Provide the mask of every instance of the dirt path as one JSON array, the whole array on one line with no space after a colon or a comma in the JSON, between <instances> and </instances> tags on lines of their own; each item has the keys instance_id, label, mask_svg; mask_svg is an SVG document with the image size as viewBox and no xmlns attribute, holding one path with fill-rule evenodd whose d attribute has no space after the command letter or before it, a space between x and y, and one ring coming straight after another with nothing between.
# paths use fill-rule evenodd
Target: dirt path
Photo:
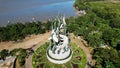
<instances>
[{"instance_id":1,"label":"dirt path","mask_svg":"<svg viewBox=\"0 0 120 68\"><path fill-rule=\"evenodd\" d=\"M9 42L4 42L0 43L0 50L5 49L11 50L17 48L25 48L23 49L29 48L33 48L31 49L35 50L41 45L48 41L49 35L50 37L50 32L46 32L48 33L33 36L31 37L29 37L23 40L25 41L17 43ZM92 57L90 53L90 49L88 47L84 46L84 45L81 38L76 37L75 39L75 37L72 33L71 35L71 40L74 44L75 43L80 46L81 50L82 48L84 52L85 52L87 61L91 61L92 60L91 56ZM25 64L26 68L32 68L32 55L30 55L26 60L26 66ZM89 68L87 64L86 63L86 68Z\"/></svg>"},{"instance_id":2,"label":"dirt path","mask_svg":"<svg viewBox=\"0 0 120 68\"><path fill-rule=\"evenodd\" d=\"M5 49L12 50L16 48L24 48L22 49L33 48L31 49L35 50L41 45L48 41L49 35L50 37L50 32L47 32L47 33L36 35L30 36L32 37L27 37L21 42L13 43L15 42L1 42L0 45L0 50ZM26 62L25 67L28 68L32 68L32 55L30 55L29 58L26 59Z\"/></svg>"},{"instance_id":3,"label":"dirt path","mask_svg":"<svg viewBox=\"0 0 120 68\"><path fill-rule=\"evenodd\" d=\"M71 40L72 42L77 44L77 46L78 44L80 48L83 49L83 50L86 55L87 62L90 61L92 61L92 55L90 53L90 49L87 47L86 47L84 43L83 43L81 38L75 37L72 33L71 38ZM90 68L87 64L86 62L86 68Z\"/></svg>"},{"instance_id":4,"label":"dirt path","mask_svg":"<svg viewBox=\"0 0 120 68\"><path fill-rule=\"evenodd\" d=\"M81 50L82 48L86 55L87 62L92 60L92 55L90 53L90 49L84 45L81 38L75 38L75 37L72 33L71 36L71 40L74 44L75 43L80 46ZM28 59L26 59L26 68L32 68L32 55L31 56L30 55ZM46 42L48 42L44 40L40 42L43 42L38 44L32 49L36 50L38 47ZM86 68L90 68L89 67L86 63ZM47 39L49 38L45 38L43 39ZM29 63L30 61L31 63Z\"/></svg>"},{"instance_id":5,"label":"dirt path","mask_svg":"<svg viewBox=\"0 0 120 68\"><path fill-rule=\"evenodd\" d=\"M1 42L0 45L0 50L5 49L12 50L16 48L24 48L25 49L30 48L34 45L39 44L47 40L48 42L48 37L50 36L50 32L47 32L47 33L36 35L30 36L32 37L27 37L21 42L13 43L15 42Z\"/></svg>"},{"instance_id":6,"label":"dirt path","mask_svg":"<svg viewBox=\"0 0 120 68\"><path fill-rule=\"evenodd\" d=\"M48 32L44 34L35 35L30 37L26 37L23 41L18 43L8 42L1 42L0 45L0 50L5 49L12 50L16 48L24 48L22 49L33 48L31 49L35 50L41 45L48 41L49 35L50 37L50 32ZM30 55L26 60L25 67L28 68L32 68L32 55Z\"/></svg>"},{"instance_id":7,"label":"dirt path","mask_svg":"<svg viewBox=\"0 0 120 68\"><path fill-rule=\"evenodd\" d=\"M45 44L43 43L48 42L48 39L50 35L50 33L46 33L48 34L41 35L43 36L38 38L40 38L39 43L38 43L33 47L31 48L35 51L39 46L40 48L40 45ZM32 68L32 58L33 54L29 56L26 60L26 62L25 67L28 68ZM43 37L43 38L42 39L42 37Z\"/></svg>"}]
</instances>

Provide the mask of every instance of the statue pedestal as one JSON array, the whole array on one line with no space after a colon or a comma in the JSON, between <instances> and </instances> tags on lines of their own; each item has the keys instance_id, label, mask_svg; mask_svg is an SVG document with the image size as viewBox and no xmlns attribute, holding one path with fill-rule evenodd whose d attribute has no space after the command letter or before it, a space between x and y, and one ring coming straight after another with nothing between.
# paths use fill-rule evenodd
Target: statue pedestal
<instances>
[{"instance_id":1,"label":"statue pedestal","mask_svg":"<svg viewBox=\"0 0 120 68\"><path fill-rule=\"evenodd\" d=\"M52 31L49 39L50 41L50 46L47 51L46 55L47 55L48 60L56 64L61 64L65 63L70 60L72 56L72 52L70 48L70 40L69 33L66 32L66 26L65 17L60 18L62 17L58 18L56 18L54 23L53 21Z\"/></svg>"},{"instance_id":2,"label":"statue pedestal","mask_svg":"<svg viewBox=\"0 0 120 68\"><path fill-rule=\"evenodd\" d=\"M47 56L48 60L52 62L53 63L58 64L62 64L67 62L71 59L72 55L72 52L70 48L68 51L67 51L63 53L58 54L54 54L50 49L48 49L46 55L47 53Z\"/></svg>"}]
</instances>

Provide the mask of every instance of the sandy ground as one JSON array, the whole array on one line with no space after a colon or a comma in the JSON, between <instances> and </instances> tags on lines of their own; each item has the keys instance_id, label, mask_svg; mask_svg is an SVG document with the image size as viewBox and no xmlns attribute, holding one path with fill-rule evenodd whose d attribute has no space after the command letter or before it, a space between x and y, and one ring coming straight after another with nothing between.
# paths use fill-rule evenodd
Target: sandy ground
<instances>
[{"instance_id":1,"label":"sandy ground","mask_svg":"<svg viewBox=\"0 0 120 68\"><path fill-rule=\"evenodd\" d=\"M92 55L90 53L90 48L86 47L85 44L84 42L83 44L83 39L79 37L75 37L74 34L71 34L71 42L76 43L82 50L83 48L84 53L85 51L87 62L90 61L92 61ZM32 62L32 56L34 55L30 55L29 58L26 59L26 68L32 68L32 63L30 63L28 62ZM37 44L34 48L33 46L33 48L35 51L38 47L48 41L43 40L42 43ZM84 68L90 68L86 63L86 67ZM48 36L47 33L46 35Z\"/></svg>"},{"instance_id":2,"label":"sandy ground","mask_svg":"<svg viewBox=\"0 0 120 68\"><path fill-rule=\"evenodd\" d=\"M0 50L5 49L11 50L17 48L22 48L26 49L29 48L33 48L33 50L36 50L38 47L46 42L48 42L48 38L50 37L50 32L47 32L47 33L36 35L30 36L32 37L27 37L21 42L13 43L15 42L1 42L0 45ZM83 38L82 40L79 36L79 38L74 36L75 35L71 34L71 42L76 43L82 50L83 48L84 53L85 51L87 61L92 61L92 57L91 59L92 55L90 53L90 49L88 47L87 48L83 42ZM32 55L30 55L29 58L26 59L26 63L25 67L28 68L32 68ZM89 67L86 63L86 68L90 68Z\"/></svg>"},{"instance_id":3,"label":"sandy ground","mask_svg":"<svg viewBox=\"0 0 120 68\"><path fill-rule=\"evenodd\" d=\"M31 37L27 37L21 42L15 42L17 43L13 42L1 42L0 45L0 50L5 49L12 50L16 48L25 48L23 49L31 48L35 51L38 47L46 42L48 42L48 38L50 37L50 32L47 32L47 33L36 35L32 35ZM32 55L31 55L27 58L26 59L25 68L32 68Z\"/></svg>"},{"instance_id":4,"label":"sandy ground","mask_svg":"<svg viewBox=\"0 0 120 68\"><path fill-rule=\"evenodd\" d=\"M1 42L0 45L0 50L5 49L12 50L16 48L22 48L27 49L25 48L30 48L35 45L38 44L39 44L44 41L48 41L49 35L50 37L50 32L48 32L44 34L34 35L30 37L26 37L22 42L16 42L18 43L12 42Z\"/></svg>"}]
</instances>

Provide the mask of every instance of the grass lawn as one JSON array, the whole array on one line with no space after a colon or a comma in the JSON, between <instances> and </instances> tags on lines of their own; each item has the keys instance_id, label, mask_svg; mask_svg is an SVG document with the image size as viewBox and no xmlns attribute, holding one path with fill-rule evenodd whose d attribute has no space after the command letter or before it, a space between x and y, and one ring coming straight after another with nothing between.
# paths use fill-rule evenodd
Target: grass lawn
<instances>
[{"instance_id":1,"label":"grass lawn","mask_svg":"<svg viewBox=\"0 0 120 68\"><path fill-rule=\"evenodd\" d=\"M33 68L85 68L86 64L86 56L82 49L75 44L73 43L71 43L71 48L73 52L73 54L71 60L64 64L56 64L52 63L47 59L46 55L46 51L49 45L49 43L46 43L44 44L37 49L34 54L32 58L32 60Z\"/></svg>"}]
</instances>

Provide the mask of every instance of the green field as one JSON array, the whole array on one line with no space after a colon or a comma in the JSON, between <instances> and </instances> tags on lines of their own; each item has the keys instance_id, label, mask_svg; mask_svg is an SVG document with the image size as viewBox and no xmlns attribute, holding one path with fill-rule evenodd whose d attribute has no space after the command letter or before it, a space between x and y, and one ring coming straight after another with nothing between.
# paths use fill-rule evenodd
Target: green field
<instances>
[{"instance_id":1,"label":"green field","mask_svg":"<svg viewBox=\"0 0 120 68\"><path fill-rule=\"evenodd\" d=\"M34 54L32 58L32 60L33 68L85 68L86 62L86 56L82 49L75 44L73 43L71 44L71 48L73 52L72 59L68 62L64 64L56 64L52 63L47 59L46 55L46 51L49 45L49 43L46 43L44 44L37 49Z\"/></svg>"}]
</instances>

